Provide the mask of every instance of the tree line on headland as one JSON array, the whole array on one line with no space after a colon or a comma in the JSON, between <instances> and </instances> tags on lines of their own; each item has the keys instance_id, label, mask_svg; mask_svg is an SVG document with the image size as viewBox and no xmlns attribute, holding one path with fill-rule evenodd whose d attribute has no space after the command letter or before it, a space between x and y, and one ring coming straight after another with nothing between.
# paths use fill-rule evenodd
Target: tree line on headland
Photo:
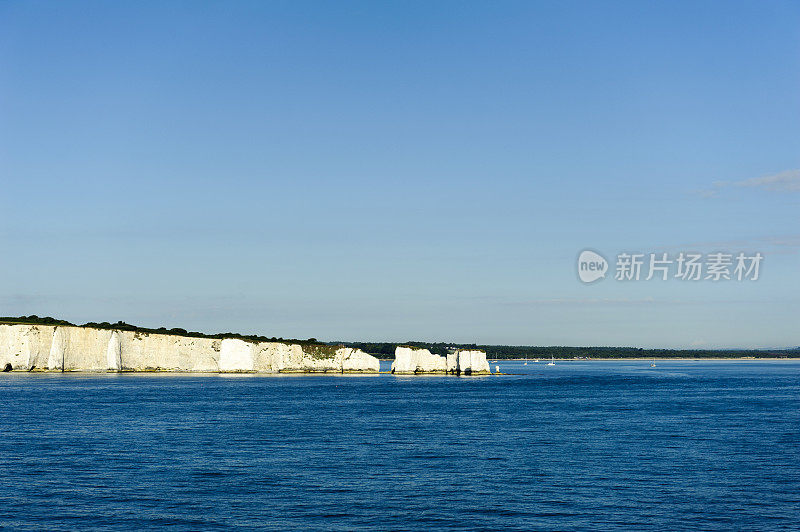
<instances>
[{"instance_id":1,"label":"tree line on headland","mask_svg":"<svg viewBox=\"0 0 800 532\"><path fill-rule=\"evenodd\" d=\"M432 354L445 355L453 349L477 349L485 351L488 359L557 358L561 359L586 358L782 358L800 358L800 347L767 350L745 349L650 349L630 347L538 346L489 345L408 341L399 345L428 349ZM340 345L360 349L379 358L393 358L397 342L322 342L312 338L304 340L233 333L218 333L212 334L190 331L180 328L149 328L136 326L120 321L115 323L103 322L90 322L80 325L54 318L32 315L19 317L0 317L0 324L20 324L62 326L75 326L132 331L154 334L167 334L203 338L236 338L253 342L284 342L288 343Z\"/></svg>"},{"instance_id":2,"label":"tree line on headland","mask_svg":"<svg viewBox=\"0 0 800 532\"><path fill-rule=\"evenodd\" d=\"M96 329L128 331L150 334L165 334L188 337L219 339L233 338L253 342L277 342L307 344L325 344L312 338L306 340L294 339L286 339L279 337L269 337L257 335L246 335L230 332L209 334L177 328L168 329L164 327L156 328L150 328L133 325L120 321L115 323L103 322L88 322L81 325L50 317L41 317L33 315L18 317L0 317L0 324L15 324L59 326L87 327Z\"/></svg>"}]
</instances>

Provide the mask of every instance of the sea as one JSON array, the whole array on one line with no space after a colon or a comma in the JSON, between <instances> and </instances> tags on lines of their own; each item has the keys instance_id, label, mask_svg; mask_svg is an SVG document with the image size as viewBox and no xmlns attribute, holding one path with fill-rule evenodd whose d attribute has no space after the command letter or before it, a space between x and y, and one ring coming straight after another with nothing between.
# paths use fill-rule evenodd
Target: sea
<instances>
[{"instance_id":1,"label":"sea","mask_svg":"<svg viewBox=\"0 0 800 532\"><path fill-rule=\"evenodd\" d=\"M661 360L617 361L495 362L506 375L479 377L448 376L77 374L0 373L0 528L10 530L395 530L800 530L800 360Z\"/></svg>"}]
</instances>

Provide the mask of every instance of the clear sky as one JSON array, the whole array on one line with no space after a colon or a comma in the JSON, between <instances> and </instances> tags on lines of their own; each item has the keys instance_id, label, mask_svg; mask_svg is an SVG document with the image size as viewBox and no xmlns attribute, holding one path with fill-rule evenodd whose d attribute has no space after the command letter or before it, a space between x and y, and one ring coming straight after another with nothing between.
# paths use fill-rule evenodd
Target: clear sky
<instances>
[{"instance_id":1,"label":"clear sky","mask_svg":"<svg viewBox=\"0 0 800 532\"><path fill-rule=\"evenodd\" d=\"M0 315L51 315L79 322L124 320L135 324L331 340L429 340L546 345L618 345L680 347L775 347L800 345L800 2L82 2L2 1L0 10ZM615 281L613 276L585 285L576 276L576 257L585 247L601 252L612 266L619 252L761 252L765 257L756 282Z\"/></svg>"}]
</instances>

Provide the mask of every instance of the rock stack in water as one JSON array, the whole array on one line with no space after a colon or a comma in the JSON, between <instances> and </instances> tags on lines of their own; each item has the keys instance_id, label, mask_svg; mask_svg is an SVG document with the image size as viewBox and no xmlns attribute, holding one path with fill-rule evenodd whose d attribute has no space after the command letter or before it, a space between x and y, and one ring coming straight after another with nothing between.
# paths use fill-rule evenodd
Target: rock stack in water
<instances>
[{"instance_id":1,"label":"rock stack in water","mask_svg":"<svg viewBox=\"0 0 800 532\"><path fill-rule=\"evenodd\" d=\"M399 375L422 374L438 374L477 375L490 374L490 369L485 352L478 350L457 350L445 356L432 354L428 349L417 348L405 346L397 346L395 353L395 359L391 367L391 372Z\"/></svg>"},{"instance_id":2,"label":"rock stack in water","mask_svg":"<svg viewBox=\"0 0 800 532\"><path fill-rule=\"evenodd\" d=\"M391 367L392 373L397 374L442 373L447 373L447 361L445 357L433 354L427 349L416 348L403 346L398 346L395 351L395 359Z\"/></svg>"}]
</instances>

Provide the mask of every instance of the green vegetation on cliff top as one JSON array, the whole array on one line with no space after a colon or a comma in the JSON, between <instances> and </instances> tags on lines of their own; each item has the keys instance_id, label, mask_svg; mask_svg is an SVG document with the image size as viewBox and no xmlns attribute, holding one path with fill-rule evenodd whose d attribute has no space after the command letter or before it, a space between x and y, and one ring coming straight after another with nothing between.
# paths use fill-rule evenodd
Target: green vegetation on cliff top
<instances>
[{"instance_id":1,"label":"green vegetation on cliff top","mask_svg":"<svg viewBox=\"0 0 800 532\"><path fill-rule=\"evenodd\" d=\"M249 342L276 342L298 344L303 346L305 350L311 346L313 352L328 352L330 345L318 342L313 338L307 340L291 339L286 339L278 337L269 337L257 335L245 335L231 332L210 334L186 330L181 328L149 328L132 325L121 321L115 323L103 322L90 322L80 325L71 322L50 317L41 317L33 315L18 317L0 317L0 324L16 324L82 327L109 330L131 331L141 334L164 334L188 337L215 339L239 339Z\"/></svg>"}]
</instances>

